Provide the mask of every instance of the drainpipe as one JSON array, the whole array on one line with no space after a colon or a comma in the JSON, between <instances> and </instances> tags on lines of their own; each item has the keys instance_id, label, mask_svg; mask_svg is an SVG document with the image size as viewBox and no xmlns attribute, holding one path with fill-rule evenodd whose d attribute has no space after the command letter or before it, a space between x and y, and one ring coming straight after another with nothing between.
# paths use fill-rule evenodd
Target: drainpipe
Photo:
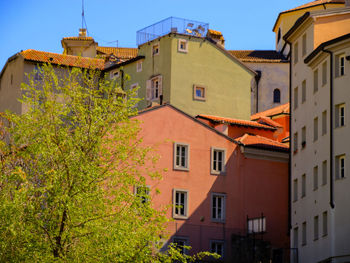
<instances>
[{"instance_id":1,"label":"drainpipe","mask_svg":"<svg viewBox=\"0 0 350 263\"><path fill-rule=\"evenodd\" d=\"M125 90L124 87L124 70L123 69L119 70L121 71L121 87L123 91Z\"/></svg>"},{"instance_id":2,"label":"drainpipe","mask_svg":"<svg viewBox=\"0 0 350 263\"><path fill-rule=\"evenodd\" d=\"M260 70L256 70L257 75L255 76L256 86L256 113L259 112L259 100L258 102L259 96L259 83L261 78L261 74L262 75Z\"/></svg>"},{"instance_id":3,"label":"drainpipe","mask_svg":"<svg viewBox=\"0 0 350 263\"><path fill-rule=\"evenodd\" d=\"M333 54L332 52L328 50L322 49L323 52L330 54L330 203L329 203L331 208L334 209L335 205L334 200L334 185L333 176L334 178L333 171L333 151L334 147L333 142Z\"/></svg>"}]
</instances>

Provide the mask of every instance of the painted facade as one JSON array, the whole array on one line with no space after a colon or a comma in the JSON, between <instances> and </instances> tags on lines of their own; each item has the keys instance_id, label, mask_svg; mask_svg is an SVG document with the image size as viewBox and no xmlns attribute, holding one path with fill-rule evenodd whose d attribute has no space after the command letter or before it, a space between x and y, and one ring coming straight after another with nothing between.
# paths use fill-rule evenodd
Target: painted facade
<instances>
[{"instance_id":1,"label":"painted facade","mask_svg":"<svg viewBox=\"0 0 350 263\"><path fill-rule=\"evenodd\" d=\"M350 216L348 208L350 204L350 198L347 189L350 185L347 167L350 147L348 137L349 132L346 127L349 120L347 105L350 97L348 88L350 81L350 67L349 63L350 47L350 29L349 23L350 7L329 10L309 12L286 35L284 39L292 44L291 71L292 78L290 85L292 92L291 101L291 145L292 149L291 160L291 224L291 248L298 248L299 262L349 262L350 258L349 234L350 230L349 224Z\"/></svg>"},{"instance_id":2,"label":"painted facade","mask_svg":"<svg viewBox=\"0 0 350 263\"><path fill-rule=\"evenodd\" d=\"M162 103L167 102L194 116L198 114L211 114L248 120L250 116L250 83L255 73L215 42L205 38L172 33L139 46L138 56L144 56L143 60L127 64L122 67L118 65L107 68L107 72L123 71L130 76L131 81L126 85L130 87L137 84L139 87L138 96L145 99L138 104L140 110L155 102L160 103L160 95L162 95ZM159 77L159 94L147 93L148 89L153 89L152 82ZM138 63L142 63L142 70L138 70ZM180 48L183 43L183 49Z\"/></svg>"},{"instance_id":3,"label":"painted facade","mask_svg":"<svg viewBox=\"0 0 350 263\"><path fill-rule=\"evenodd\" d=\"M176 203L175 191L186 194L183 215L173 207L168 210L167 217L174 219L169 224L170 241L184 240L186 244L193 247L193 252L207 250L212 251L216 245L220 247L226 261L243 260L237 257L239 253L238 246L242 246L241 237L247 237L248 225L247 217L252 222L263 217L266 225L264 233L255 233L255 238L259 241L264 240L271 244L272 249L286 247L289 241L287 236L288 200L288 147L278 142L252 135L242 136L234 139L226 135L170 105L154 106L142 112L134 118L141 121L141 136L145 145L154 146L160 157L157 166L161 169L167 168L162 181L156 184L147 180L155 208ZM224 155L224 165L220 173L213 168L213 150L223 151ZM186 168L176 166L177 145L186 147ZM157 187L160 191L159 196L153 193Z\"/></svg>"}]
</instances>

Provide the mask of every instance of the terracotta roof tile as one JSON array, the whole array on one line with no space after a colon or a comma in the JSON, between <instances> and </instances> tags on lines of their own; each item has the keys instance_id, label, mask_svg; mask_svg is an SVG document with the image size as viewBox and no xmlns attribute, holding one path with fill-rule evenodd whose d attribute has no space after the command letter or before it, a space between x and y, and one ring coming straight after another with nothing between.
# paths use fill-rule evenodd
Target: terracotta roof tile
<instances>
[{"instance_id":1,"label":"terracotta roof tile","mask_svg":"<svg viewBox=\"0 0 350 263\"><path fill-rule=\"evenodd\" d=\"M276 63L280 62L287 63L288 61L282 54L274 50L228 50L230 53L243 62L259 62Z\"/></svg>"},{"instance_id":2,"label":"terracotta roof tile","mask_svg":"<svg viewBox=\"0 0 350 263\"><path fill-rule=\"evenodd\" d=\"M220 122L227 123L233 125L250 127L254 128L267 129L271 130L275 130L275 128L270 126L266 125L253 121L251 121L236 119L221 117L201 114L197 116L197 118L201 118L216 122Z\"/></svg>"},{"instance_id":3,"label":"terracotta roof tile","mask_svg":"<svg viewBox=\"0 0 350 263\"><path fill-rule=\"evenodd\" d=\"M281 12L282 13L294 11L302 9L319 5L324 4L343 4L346 2L343 0L316 0L294 8Z\"/></svg>"},{"instance_id":4,"label":"terracotta roof tile","mask_svg":"<svg viewBox=\"0 0 350 263\"><path fill-rule=\"evenodd\" d=\"M256 120L260 118L261 117L270 117L275 115L284 114L289 114L290 112L289 102L285 104L281 105L271 109L261 112L259 112L251 116L251 120Z\"/></svg>"},{"instance_id":5,"label":"terracotta roof tile","mask_svg":"<svg viewBox=\"0 0 350 263\"><path fill-rule=\"evenodd\" d=\"M246 134L241 137L235 139L240 142L245 146L251 146L259 148L277 149L288 150L289 148L289 146L284 144L277 141L272 140L262 136Z\"/></svg>"},{"instance_id":6,"label":"terracotta roof tile","mask_svg":"<svg viewBox=\"0 0 350 263\"><path fill-rule=\"evenodd\" d=\"M282 125L271 119L267 117L263 116L261 117L256 121L259 123L268 125L274 127L278 128L283 127Z\"/></svg>"},{"instance_id":7,"label":"terracotta roof tile","mask_svg":"<svg viewBox=\"0 0 350 263\"><path fill-rule=\"evenodd\" d=\"M210 29L208 29L208 33L206 34L210 34L210 35L218 37L220 40L224 40L223 34L219 31Z\"/></svg>"},{"instance_id":8,"label":"terracotta roof tile","mask_svg":"<svg viewBox=\"0 0 350 263\"><path fill-rule=\"evenodd\" d=\"M97 51L106 55L108 55L112 54L118 58L125 59L129 59L133 58L137 56L138 50L137 48L126 48L108 47L104 47L98 46L97 49Z\"/></svg>"},{"instance_id":9,"label":"terracotta roof tile","mask_svg":"<svg viewBox=\"0 0 350 263\"><path fill-rule=\"evenodd\" d=\"M99 69L103 70L104 66L104 59L99 59L84 57L75 56L48 52L33 50L34 49L29 49L21 52L20 53L26 61L27 60L34 61L38 62L49 63L67 66L86 68Z\"/></svg>"},{"instance_id":10,"label":"terracotta roof tile","mask_svg":"<svg viewBox=\"0 0 350 263\"><path fill-rule=\"evenodd\" d=\"M95 40L91 37L83 36L78 36L76 37L64 37L63 40L87 40L91 41L89 40Z\"/></svg>"}]
</instances>

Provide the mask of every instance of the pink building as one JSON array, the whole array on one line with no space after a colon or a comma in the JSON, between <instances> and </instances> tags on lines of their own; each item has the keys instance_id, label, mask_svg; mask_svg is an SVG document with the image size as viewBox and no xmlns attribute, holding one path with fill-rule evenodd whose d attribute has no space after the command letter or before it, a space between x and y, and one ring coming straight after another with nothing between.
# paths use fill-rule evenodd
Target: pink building
<instances>
[{"instance_id":1,"label":"pink building","mask_svg":"<svg viewBox=\"0 0 350 263\"><path fill-rule=\"evenodd\" d=\"M143 111L134 118L141 121L141 135L144 144L153 146L161 157L157 165L159 169L167 168L162 180L156 183L151 180L147 181L154 206L161 207L168 204L173 204L166 215L174 220L169 223L168 231L171 237L169 241L191 246L193 252L204 251L213 251L223 255L224 260L243 260L248 255L262 258L261 252L269 249L249 251L250 240L258 247L285 248L289 247L288 226L288 146L270 138L263 137L257 133L241 133L242 126L229 126L233 134L235 127L240 131L238 138L234 139L220 131L168 104L154 107ZM270 129L264 124L260 131L273 134L277 129ZM260 129L248 125L246 130ZM160 189L160 194L155 195L155 188ZM244 246L247 251L243 251Z\"/></svg>"}]
</instances>

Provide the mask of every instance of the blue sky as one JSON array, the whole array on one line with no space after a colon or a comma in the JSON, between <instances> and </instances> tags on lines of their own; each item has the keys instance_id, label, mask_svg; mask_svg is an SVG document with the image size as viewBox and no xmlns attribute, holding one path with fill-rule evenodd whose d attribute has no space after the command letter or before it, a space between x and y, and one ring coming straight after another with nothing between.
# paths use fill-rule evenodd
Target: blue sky
<instances>
[{"instance_id":1,"label":"blue sky","mask_svg":"<svg viewBox=\"0 0 350 263\"><path fill-rule=\"evenodd\" d=\"M102 46L116 46L117 39L119 47L136 47L136 31L163 19L172 16L205 22L209 23L210 28L221 31L226 38L226 49L274 49L275 38L272 29L279 12L304 4L308 0L270 0L266 1L256 0L245 1L241 0L225 0L221 1L195 0L136 0L132 1L108 0L84 0L85 6L85 17L89 34ZM81 26L81 0L0 0L0 69L4 66L7 58L22 50L33 49L58 53L62 53L61 38L78 35L78 30Z\"/></svg>"}]
</instances>

